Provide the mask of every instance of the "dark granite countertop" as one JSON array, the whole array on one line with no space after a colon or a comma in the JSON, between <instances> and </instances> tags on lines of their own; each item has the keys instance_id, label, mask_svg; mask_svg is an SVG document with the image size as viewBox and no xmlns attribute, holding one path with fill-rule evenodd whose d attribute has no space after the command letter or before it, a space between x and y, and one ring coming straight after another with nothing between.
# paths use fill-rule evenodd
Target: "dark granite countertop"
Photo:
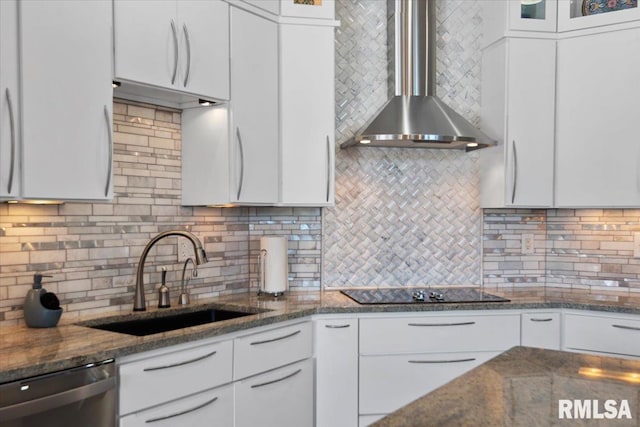
<instances>
[{"instance_id":1,"label":"dark granite countertop","mask_svg":"<svg viewBox=\"0 0 640 427\"><path fill-rule=\"evenodd\" d=\"M244 317L157 334L139 337L93 329L75 324L65 324L64 316L57 328L33 329L24 326L4 327L0 330L0 383L42 374L85 364L182 343L193 341L316 314L343 313L416 312L466 310L568 308L625 313L640 314L640 296L590 294L585 291L537 288L515 288L510 290L485 288L486 292L507 297L511 302L430 304L360 305L337 291L322 291L292 292L278 299L259 297L252 293L245 293L215 298L190 306L185 310L196 310L205 307L212 307L254 312L268 310ZM128 311L111 313L112 319L125 320L139 316ZM142 316L155 316L159 314L158 309L151 309ZM168 313L176 309L162 309L162 313ZM92 319L85 319L84 324L90 323Z\"/></svg>"},{"instance_id":2,"label":"dark granite countertop","mask_svg":"<svg viewBox=\"0 0 640 427\"><path fill-rule=\"evenodd\" d=\"M640 361L613 358L523 347L515 347L507 351L389 415L373 425L377 427L474 426L554 426L559 425L640 426ZM581 401L579 405L588 405L591 419L585 419L586 412L576 411L575 399ZM626 403L628 412L623 408Z\"/></svg>"}]
</instances>

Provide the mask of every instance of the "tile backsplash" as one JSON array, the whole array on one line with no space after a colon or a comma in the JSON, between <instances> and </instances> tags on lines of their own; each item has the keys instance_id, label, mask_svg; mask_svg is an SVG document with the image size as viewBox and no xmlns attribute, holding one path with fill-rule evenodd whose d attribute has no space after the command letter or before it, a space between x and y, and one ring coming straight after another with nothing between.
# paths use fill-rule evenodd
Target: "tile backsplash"
<instances>
[{"instance_id":1,"label":"tile backsplash","mask_svg":"<svg viewBox=\"0 0 640 427\"><path fill-rule=\"evenodd\" d=\"M486 287L510 287L538 285L589 290L593 293L613 292L618 293L640 292L640 259L633 257L634 233L640 232L640 209L560 209L540 210L518 209L486 209L484 213L483 246L483 280ZM534 254L522 255L522 234L534 234Z\"/></svg>"}]
</instances>

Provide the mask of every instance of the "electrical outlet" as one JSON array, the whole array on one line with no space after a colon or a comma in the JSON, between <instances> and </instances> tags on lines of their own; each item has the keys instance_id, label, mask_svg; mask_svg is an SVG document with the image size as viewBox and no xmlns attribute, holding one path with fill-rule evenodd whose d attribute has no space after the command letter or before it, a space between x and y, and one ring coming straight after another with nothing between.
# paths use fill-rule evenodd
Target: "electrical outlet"
<instances>
[{"instance_id":1,"label":"electrical outlet","mask_svg":"<svg viewBox=\"0 0 640 427\"><path fill-rule=\"evenodd\" d=\"M178 254L178 262L181 263L186 261L192 254L193 250L190 244L186 239L182 238L178 238L177 248Z\"/></svg>"},{"instance_id":2,"label":"electrical outlet","mask_svg":"<svg viewBox=\"0 0 640 427\"><path fill-rule=\"evenodd\" d=\"M640 232L634 232L633 237L634 237L633 252L633 257L636 258L640 258Z\"/></svg>"},{"instance_id":3,"label":"electrical outlet","mask_svg":"<svg viewBox=\"0 0 640 427\"><path fill-rule=\"evenodd\" d=\"M521 253L527 255L534 254L534 235L532 234L523 234L521 240Z\"/></svg>"}]
</instances>

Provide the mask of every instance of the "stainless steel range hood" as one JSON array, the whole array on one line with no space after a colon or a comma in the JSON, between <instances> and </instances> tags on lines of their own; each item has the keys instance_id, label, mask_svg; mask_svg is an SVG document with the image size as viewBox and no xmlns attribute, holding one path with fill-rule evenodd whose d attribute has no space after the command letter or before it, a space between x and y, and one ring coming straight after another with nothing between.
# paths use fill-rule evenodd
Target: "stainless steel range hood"
<instances>
[{"instance_id":1,"label":"stainless steel range hood","mask_svg":"<svg viewBox=\"0 0 640 427\"><path fill-rule=\"evenodd\" d=\"M358 133L355 137L341 144L341 149L353 146L464 149L468 151L495 145L496 141L490 138L435 96L435 39L435 0L396 0L395 59L396 93Z\"/></svg>"}]
</instances>

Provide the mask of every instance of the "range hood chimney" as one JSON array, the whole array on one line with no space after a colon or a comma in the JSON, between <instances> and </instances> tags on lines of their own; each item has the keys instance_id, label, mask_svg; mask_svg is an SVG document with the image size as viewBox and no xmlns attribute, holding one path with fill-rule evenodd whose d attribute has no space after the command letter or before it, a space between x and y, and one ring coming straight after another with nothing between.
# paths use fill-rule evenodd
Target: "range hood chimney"
<instances>
[{"instance_id":1,"label":"range hood chimney","mask_svg":"<svg viewBox=\"0 0 640 427\"><path fill-rule=\"evenodd\" d=\"M436 41L435 14L435 0L396 0L395 57L396 93L354 137L340 145L342 149L353 146L428 148L447 148L473 150L497 144L496 142L483 133L435 96Z\"/></svg>"}]
</instances>

